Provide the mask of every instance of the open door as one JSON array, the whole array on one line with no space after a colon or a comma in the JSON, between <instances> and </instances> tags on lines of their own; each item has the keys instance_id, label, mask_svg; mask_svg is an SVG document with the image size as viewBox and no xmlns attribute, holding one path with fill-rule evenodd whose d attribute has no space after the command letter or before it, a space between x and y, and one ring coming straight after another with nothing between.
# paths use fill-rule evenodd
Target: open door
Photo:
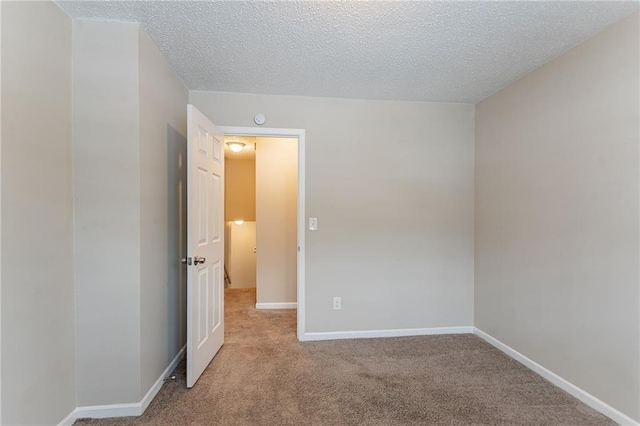
<instances>
[{"instance_id":1,"label":"open door","mask_svg":"<svg viewBox=\"0 0 640 426\"><path fill-rule=\"evenodd\" d=\"M192 105L188 105L187 110L188 121L187 172L188 179L187 194L187 258L182 260L187 266L187 387L191 388L224 343L224 226L223 213L224 191L224 165L223 134L199 111Z\"/></svg>"}]
</instances>

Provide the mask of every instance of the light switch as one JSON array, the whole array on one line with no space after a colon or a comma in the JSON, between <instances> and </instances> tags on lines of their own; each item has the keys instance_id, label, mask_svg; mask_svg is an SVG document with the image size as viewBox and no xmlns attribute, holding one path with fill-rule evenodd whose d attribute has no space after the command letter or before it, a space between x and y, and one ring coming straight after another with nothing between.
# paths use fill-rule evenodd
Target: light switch
<instances>
[{"instance_id":1,"label":"light switch","mask_svg":"<svg viewBox=\"0 0 640 426\"><path fill-rule=\"evenodd\" d=\"M318 222L317 218L309 218L309 229L310 231L314 231L318 230Z\"/></svg>"}]
</instances>

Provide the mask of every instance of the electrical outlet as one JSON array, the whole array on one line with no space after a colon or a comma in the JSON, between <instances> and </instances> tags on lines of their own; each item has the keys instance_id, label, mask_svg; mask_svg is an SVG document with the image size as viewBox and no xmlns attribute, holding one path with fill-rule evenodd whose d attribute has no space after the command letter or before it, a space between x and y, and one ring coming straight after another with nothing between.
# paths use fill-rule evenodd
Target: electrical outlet
<instances>
[{"instance_id":1,"label":"electrical outlet","mask_svg":"<svg viewBox=\"0 0 640 426\"><path fill-rule=\"evenodd\" d=\"M309 229L310 231L314 231L318 230L318 219L316 218L309 218Z\"/></svg>"},{"instance_id":2,"label":"electrical outlet","mask_svg":"<svg viewBox=\"0 0 640 426\"><path fill-rule=\"evenodd\" d=\"M333 300L333 310L341 310L341 297L334 297Z\"/></svg>"}]
</instances>

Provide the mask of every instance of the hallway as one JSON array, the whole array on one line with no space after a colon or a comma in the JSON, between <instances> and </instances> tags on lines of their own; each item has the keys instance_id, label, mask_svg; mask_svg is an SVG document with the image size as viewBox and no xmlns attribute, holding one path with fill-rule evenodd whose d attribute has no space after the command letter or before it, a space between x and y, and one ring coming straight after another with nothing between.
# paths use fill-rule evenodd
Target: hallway
<instances>
[{"instance_id":1,"label":"hallway","mask_svg":"<svg viewBox=\"0 0 640 426\"><path fill-rule=\"evenodd\" d=\"M77 425L340 425L508 424L513 425L610 425L615 424L473 335L454 335L333 341L301 343L296 340L296 311L259 311L255 309L255 289L227 289L225 293L225 344L193 388L186 390L184 362L175 370L179 381L165 384L143 416L100 420L78 420Z\"/></svg>"}]
</instances>

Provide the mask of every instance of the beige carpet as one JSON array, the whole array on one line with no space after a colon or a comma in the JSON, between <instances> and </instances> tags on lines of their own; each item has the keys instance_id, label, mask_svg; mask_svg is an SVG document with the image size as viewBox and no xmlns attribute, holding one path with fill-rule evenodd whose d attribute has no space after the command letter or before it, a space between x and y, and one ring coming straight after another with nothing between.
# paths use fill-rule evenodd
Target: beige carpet
<instances>
[{"instance_id":1,"label":"beige carpet","mask_svg":"<svg viewBox=\"0 0 640 426\"><path fill-rule=\"evenodd\" d=\"M239 289L226 292L226 343L192 390L185 389L184 363L176 370L180 381L166 384L142 417L95 420L79 420L77 424L102 425L478 425L608 425L615 424L473 335L436 336L301 343L295 339L295 311L255 311L255 290Z\"/></svg>"}]
</instances>

